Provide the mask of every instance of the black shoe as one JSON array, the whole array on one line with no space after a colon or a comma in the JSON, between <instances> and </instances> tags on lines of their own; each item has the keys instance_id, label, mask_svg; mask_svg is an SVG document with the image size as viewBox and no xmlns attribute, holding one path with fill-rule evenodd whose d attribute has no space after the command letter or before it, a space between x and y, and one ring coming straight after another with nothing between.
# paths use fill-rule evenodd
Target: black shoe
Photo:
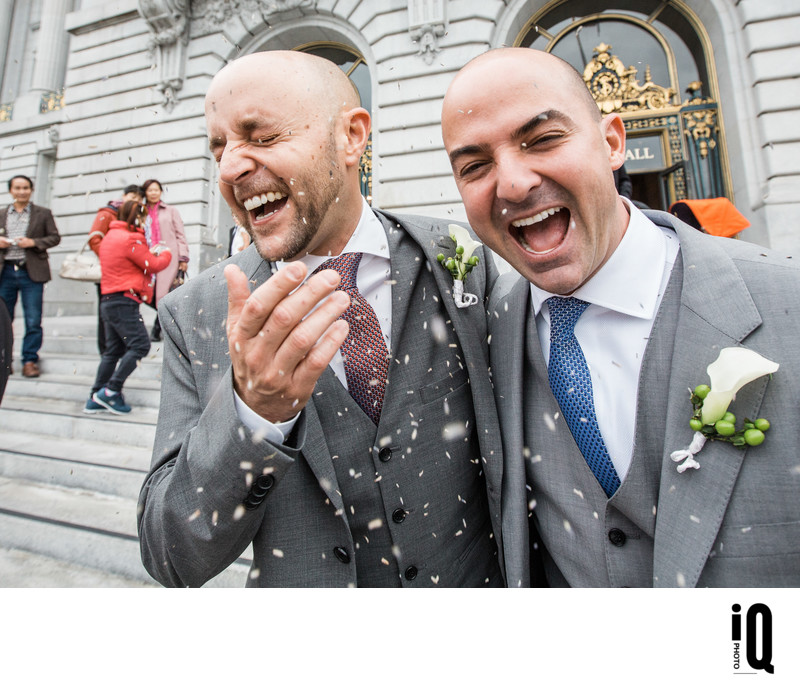
<instances>
[{"instance_id":1,"label":"black shoe","mask_svg":"<svg viewBox=\"0 0 800 686\"><path fill-rule=\"evenodd\" d=\"M162 340L160 321L157 318L151 330L150 335L150 341L157 342Z\"/></svg>"}]
</instances>

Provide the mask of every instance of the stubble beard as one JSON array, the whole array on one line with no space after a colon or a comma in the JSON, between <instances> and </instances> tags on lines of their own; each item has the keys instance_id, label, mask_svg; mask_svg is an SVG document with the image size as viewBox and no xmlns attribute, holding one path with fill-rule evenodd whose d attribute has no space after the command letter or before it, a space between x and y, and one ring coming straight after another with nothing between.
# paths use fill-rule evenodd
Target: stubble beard
<instances>
[{"instance_id":1,"label":"stubble beard","mask_svg":"<svg viewBox=\"0 0 800 686\"><path fill-rule=\"evenodd\" d=\"M272 262L291 260L306 255L308 247L316 236L329 212L342 194L345 178L335 160L335 142L331 136L327 153L323 158L329 162L331 172L326 174L322 171L310 170L303 180L295 179L293 187L304 191L304 196L299 196L296 191L291 195L296 215L280 245L276 245L271 236L260 237L251 225L249 213L247 213L247 224L257 251L263 260Z\"/></svg>"}]
</instances>

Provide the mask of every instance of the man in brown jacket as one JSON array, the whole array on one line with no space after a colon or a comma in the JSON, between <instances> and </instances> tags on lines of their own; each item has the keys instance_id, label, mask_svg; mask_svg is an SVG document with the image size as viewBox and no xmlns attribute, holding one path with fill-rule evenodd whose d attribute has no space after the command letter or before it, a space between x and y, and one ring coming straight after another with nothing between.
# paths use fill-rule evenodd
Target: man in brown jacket
<instances>
[{"instance_id":1,"label":"man in brown jacket","mask_svg":"<svg viewBox=\"0 0 800 686\"><path fill-rule=\"evenodd\" d=\"M52 278L46 249L59 245L60 237L51 212L48 208L38 206L30 202L34 184L31 179L22 175L16 175L9 180L8 187L14 202L0 211L0 295L12 320L18 295L21 295L25 324L25 333L22 346L23 376L38 377L40 373L38 363L43 334L41 325L44 284Z\"/></svg>"}]
</instances>

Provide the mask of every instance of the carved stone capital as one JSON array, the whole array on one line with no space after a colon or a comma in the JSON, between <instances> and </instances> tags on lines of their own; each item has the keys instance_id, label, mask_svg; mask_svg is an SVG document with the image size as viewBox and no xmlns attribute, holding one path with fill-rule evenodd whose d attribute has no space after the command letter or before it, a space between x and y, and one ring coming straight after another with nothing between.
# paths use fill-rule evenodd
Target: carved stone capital
<instances>
[{"instance_id":1,"label":"carved stone capital","mask_svg":"<svg viewBox=\"0 0 800 686\"><path fill-rule=\"evenodd\" d=\"M427 64L432 64L436 54L440 52L439 39L445 35L447 29L446 8L446 0L409 0L408 6L409 26L409 33L412 41L418 43L418 50L416 54L424 59Z\"/></svg>"},{"instance_id":2,"label":"carved stone capital","mask_svg":"<svg viewBox=\"0 0 800 686\"><path fill-rule=\"evenodd\" d=\"M190 0L139 0L139 10L141 15L147 23L151 33L150 43L161 46L168 46L175 43L180 39L187 40L187 33L190 4Z\"/></svg>"},{"instance_id":3,"label":"carved stone capital","mask_svg":"<svg viewBox=\"0 0 800 686\"><path fill-rule=\"evenodd\" d=\"M184 75L189 29L190 0L139 0L139 12L147 23L151 34L148 44L152 62L159 70L159 82L157 87L163 95L162 105L170 113L177 102L177 92L182 88Z\"/></svg>"},{"instance_id":4,"label":"carved stone capital","mask_svg":"<svg viewBox=\"0 0 800 686\"><path fill-rule=\"evenodd\" d=\"M193 18L197 22L198 28L203 33L212 31L235 16L246 14L260 14L265 22L269 22L281 13L297 9L315 10L318 0L193 0Z\"/></svg>"}]
</instances>

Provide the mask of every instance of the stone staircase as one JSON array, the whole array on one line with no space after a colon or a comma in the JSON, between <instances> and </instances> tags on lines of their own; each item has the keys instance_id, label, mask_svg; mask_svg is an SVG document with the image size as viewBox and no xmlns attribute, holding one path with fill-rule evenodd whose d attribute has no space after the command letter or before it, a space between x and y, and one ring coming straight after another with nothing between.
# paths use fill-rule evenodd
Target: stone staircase
<instances>
[{"instance_id":1,"label":"stone staircase","mask_svg":"<svg viewBox=\"0 0 800 686\"><path fill-rule=\"evenodd\" d=\"M19 310L14 325L14 373L9 379L0 407L0 587L138 587L157 586L141 564L136 527L136 505L139 491L149 466L159 405L161 358L161 344L153 343L150 354L125 383L125 399L134 409L127 417L104 413L88 415L82 413L99 361L96 343L96 317L92 314L66 314L59 308L56 314L44 318L44 343L40 356L41 376L36 380L21 376L20 350L24 325ZM209 587L243 587L251 557L249 549L237 563L208 583ZM156 314L150 307L140 308L149 329Z\"/></svg>"}]
</instances>

